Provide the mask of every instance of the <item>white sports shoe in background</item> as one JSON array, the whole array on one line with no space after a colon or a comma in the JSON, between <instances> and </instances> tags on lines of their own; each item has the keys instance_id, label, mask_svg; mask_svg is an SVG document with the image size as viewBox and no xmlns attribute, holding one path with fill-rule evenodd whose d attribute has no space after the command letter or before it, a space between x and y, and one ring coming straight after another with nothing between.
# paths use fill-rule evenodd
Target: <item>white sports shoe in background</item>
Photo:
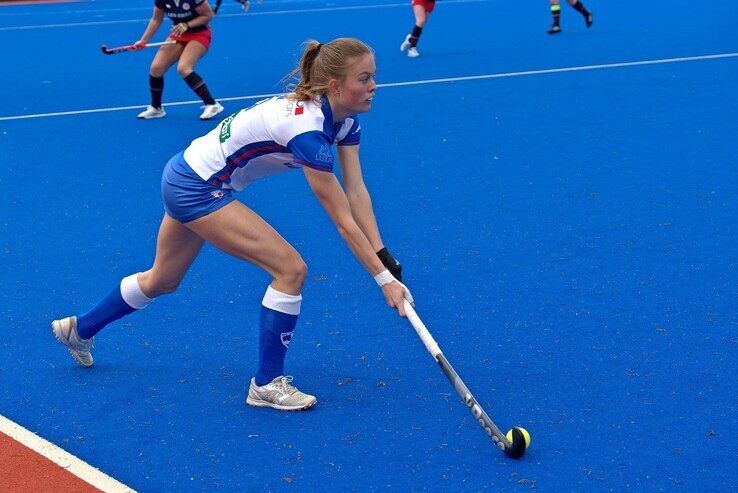
<instances>
[{"instance_id":1,"label":"white sports shoe in background","mask_svg":"<svg viewBox=\"0 0 738 493\"><path fill-rule=\"evenodd\" d=\"M138 119L148 119L161 118L167 115L165 111L164 111L163 107L157 108L149 105L144 111L138 114Z\"/></svg>"},{"instance_id":2,"label":"white sports shoe in background","mask_svg":"<svg viewBox=\"0 0 738 493\"><path fill-rule=\"evenodd\" d=\"M253 377L251 380L246 403L252 406L259 407L269 407L274 409L294 411L307 409L314 405L317 401L316 397L299 391L291 383L294 377L288 376L280 376L275 378L272 382L262 386L257 386Z\"/></svg>"},{"instance_id":3,"label":"white sports shoe in background","mask_svg":"<svg viewBox=\"0 0 738 493\"><path fill-rule=\"evenodd\" d=\"M407 55L408 57L413 58L417 57L420 55L416 47L410 47L408 50Z\"/></svg>"},{"instance_id":4,"label":"white sports shoe in background","mask_svg":"<svg viewBox=\"0 0 738 493\"><path fill-rule=\"evenodd\" d=\"M86 368L92 366L93 360L90 350L93 346L93 338L87 339L80 338L77 331L77 318L73 316L54 321L50 324L57 340L62 344L67 347L73 358L82 366Z\"/></svg>"},{"instance_id":5,"label":"white sports shoe in background","mask_svg":"<svg viewBox=\"0 0 738 493\"><path fill-rule=\"evenodd\" d=\"M199 118L202 120L207 120L212 118L224 110L224 107L217 102L215 104L203 106L203 111Z\"/></svg>"},{"instance_id":6,"label":"white sports shoe in background","mask_svg":"<svg viewBox=\"0 0 738 493\"><path fill-rule=\"evenodd\" d=\"M409 34L408 34L405 39L402 43L400 47L400 50L404 52L405 51L409 49L411 47L410 40L411 35Z\"/></svg>"}]
</instances>

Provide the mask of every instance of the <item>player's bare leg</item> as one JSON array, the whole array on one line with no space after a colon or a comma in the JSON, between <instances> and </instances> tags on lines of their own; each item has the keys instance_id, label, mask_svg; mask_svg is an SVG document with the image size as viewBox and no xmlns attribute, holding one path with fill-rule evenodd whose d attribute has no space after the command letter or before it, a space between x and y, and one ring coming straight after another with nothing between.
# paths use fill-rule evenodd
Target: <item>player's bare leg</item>
<instances>
[{"instance_id":1,"label":"player's bare leg","mask_svg":"<svg viewBox=\"0 0 738 493\"><path fill-rule=\"evenodd\" d=\"M413 5L412 7L415 19L415 24L411 33L407 35L400 48L401 51L407 51L407 56L411 58L419 57L419 53L417 49L417 44L422 33L422 30L427 20L429 14L426 11L424 6L420 5Z\"/></svg>"},{"instance_id":2,"label":"player's bare leg","mask_svg":"<svg viewBox=\"0 0 738 493\"><path fill-rule=\"evenodd\" d=\"M167 115L161 104L164 85L164 75L171 65L175 63L181 54L184 48L181 44L162 45L158 50L150 66L149 81L151 96L151 104L142 112L138 116L139 119L150 119L161 118Z\"/></svg>"},{"instance_id":3,"label":"player's bare leg","mask_svg":"<svg viewBox=\"0 0 738 493\"><path fill-rule=\"evenodd\" d=\"M300 310L302 297L300 293L307 274L307 267L298 252L267 223L260 216L237 200L206 216L187 223L188 227L210 243L227 253L261 267L274 277L262 301L260 321L259 366L255 376L251 381L246 401L251 406L268 407L280 410L299 410L311 408L317 401L314 396L301 392L291 384L292 378L284 374L284 362Z\"/></svg>"},{"instance_id":4,"label":"player's bare leg","mask_svg":"<svg viewBox=\"0 0 738 493\"><path fill-rule=\"evenodd\" d=\"M160 225L158 236L154 263L150 269L137 275L137 281L143 293L149 298L153 298L176 291L187 271L199 253L204 242L202 238L180 222L165 214Z\"/></svg>"},{"instance_id":5,"label":"player's bare leg","mask_svg":"<svg viewBox=\"0 0 738 493\"><path fill-rule=\"evenodd\" d=\"M197 63L207 52L206 47L197 41L192 41L187 43L178 61L177 70L179 74L193 91L204 102L203 111L199 118L203 120L210 119L223 111L223 106L218 103L212 96L205 82L194 70Z\"/></svg>"}]
</instances>

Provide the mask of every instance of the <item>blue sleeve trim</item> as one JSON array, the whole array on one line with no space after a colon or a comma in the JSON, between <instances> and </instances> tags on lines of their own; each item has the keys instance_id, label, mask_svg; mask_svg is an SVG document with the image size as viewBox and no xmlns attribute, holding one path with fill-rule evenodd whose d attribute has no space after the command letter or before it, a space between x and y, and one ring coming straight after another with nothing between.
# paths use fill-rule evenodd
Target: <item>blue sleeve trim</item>
<instances>
[{"instance_id":1,"label":"blue sleeve trim","mask_svg":"<svg viewBox=\"0 0 738 493\"><path fill-rule=\"evenodd\" d=\"M332 173L334 168L330 167L324 167L320 165L314 164L316 163L311 163L298 160L295 160L296 163L306 167L320 171Z\"/></svg>"},{"instance_id":2,"label":"blue sleeve trim","mask_svg":"<svg viewBox=\"0 0 738 493\"><path fill-rule=\"evenodd\" d=\"M310 131L298 135L294 137L287 143L287 147L294 157L294 161L299 164L325 171L332 171L335 164L335 157L333 153L331 139L324 132L316 131Z\"/></svg>"}]
</instances>

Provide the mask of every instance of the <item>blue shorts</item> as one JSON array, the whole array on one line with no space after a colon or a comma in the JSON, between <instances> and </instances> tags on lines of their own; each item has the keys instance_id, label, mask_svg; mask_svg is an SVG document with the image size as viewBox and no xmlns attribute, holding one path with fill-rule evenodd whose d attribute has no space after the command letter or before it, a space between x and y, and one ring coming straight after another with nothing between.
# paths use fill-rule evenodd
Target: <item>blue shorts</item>
<instances>
[{"instance_id":1,"label":"blue shorts","mask_svg":"<svg viewBox=\"0 0 738 493\"><path fill-rule=\"evenodd\" d=\"M189 222L214 212L235 200L231 194L232 190L218 188L206 182L193 171L184 159L182 151L171 158L163 171L161 184L162 196L166 213L173 218L183 223Z\"/></svg>"}]
</instances>

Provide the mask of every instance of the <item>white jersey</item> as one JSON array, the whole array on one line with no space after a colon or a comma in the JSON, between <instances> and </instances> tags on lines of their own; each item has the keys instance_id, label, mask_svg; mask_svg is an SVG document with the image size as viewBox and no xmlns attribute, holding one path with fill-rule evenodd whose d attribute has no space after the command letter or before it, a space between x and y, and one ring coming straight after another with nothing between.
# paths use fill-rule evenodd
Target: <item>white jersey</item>
<instances>
[{"instance_id":1,"label":"white jersey","mask_svg":"<svg viewBox=\"0 0 738 493\"><path fill-rule=\"evenodd\" d=\"M332 145L358 145L360 138L360 126L356 117L347 118L334 125L331 108L326 97L322 98L321 105L311 101L302 102L282 97L275 97L257 103L248 109L243 109L227 117L214 129L207 134L194 140L184 152L184 159L194 172L205 181L217 187L240 191L256 180L303 166L309 167L323 171L332 172L335 161Z\"/></svg>"}]
</instances>

